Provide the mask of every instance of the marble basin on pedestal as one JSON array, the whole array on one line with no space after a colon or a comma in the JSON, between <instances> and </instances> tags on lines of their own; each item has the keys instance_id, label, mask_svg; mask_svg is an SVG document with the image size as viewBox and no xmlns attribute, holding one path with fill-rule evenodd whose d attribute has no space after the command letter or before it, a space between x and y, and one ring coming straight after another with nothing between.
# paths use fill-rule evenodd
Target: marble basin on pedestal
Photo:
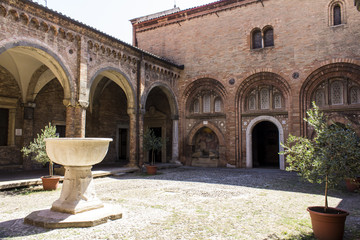
<instances>
[{"instance_id":1,"label":"marble basin on pedestal","mask_svg":"<svg viewBox=\"0 0 360 240\"><path fill-rule=\"evenodd\" d=\"M93 226L107 221L107 219L117 219L122 217L121 212L116 207L104 206L100 199L96 196L91 169L93 165L101 162L107 154L109 143L113 140L110 138L49 138L45 139L46 145L46 151L50 159L56 163L64 166L65 172L61 194L59 199L54 202L50 210L45 210L34 212L25 218L26 223L52 228Z\"/></svg>"},{"instance_id":2,"label":"marble basin on pedestal","mask_svg":"<svg viewBox=\"0 0 360 240\"><path fill-rule=\"evenodd\" d=\"M59 212L74 214L103 207L103 203L97 198L93 184L91 170L92 166L102 161L107 154L109 143L113 140L109 138L51 138L45 139L46 145L46 151L50 159L54 162L64 166L65 170L65 173L62 190L60 198L53 203L51 210Z\"/></svg>"}]
</instances>

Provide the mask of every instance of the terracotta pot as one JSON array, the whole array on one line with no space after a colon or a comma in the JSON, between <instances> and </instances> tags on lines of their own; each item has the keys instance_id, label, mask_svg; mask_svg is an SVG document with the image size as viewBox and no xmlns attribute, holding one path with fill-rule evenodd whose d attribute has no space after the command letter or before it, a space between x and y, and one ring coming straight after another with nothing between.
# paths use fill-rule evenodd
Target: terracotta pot
<instances>
[{"instance_id":1,"label":"terracotta pot","mask_svg":"<svg viewBox=\"0 0 360 240\"><path fill-rule=\"evenodd\" d=\"M147 174L152 175L156 175L157 171L157 166L149 165L147 167L146 165Z\"/></svg>"},{"instance_id":2,"label":"terracotta pot","mask_svg":"<svg viewBox=\"0 0 360 240\"><path fill-rule=\"evenodd\" d=\"M348 191L353 192L356 190L360 190L360 177L359 177L355 179L351 179L349 178L345 180L346 182L346 186L348 190Z\"/></svg>"},{"instance_id":3,"label":"terracotta pot","mask_svg":"<svg viewBox=\"0 0 360 240\"><path fill-rule=\"evenodd\" d=\"M45 176L41 177L43 185L43 189L46 190L56 190L59 184L60 176Z\"/></svg>"},{"instance_id":4,"label":"terracotta pot","mask_svg":"<svg viewBox=\"0 0 360 240\"><path fill-rule=\"evenodd\" d=\"M317 206L313 206L306 209L309 211L311 219L314 234L317 239L324 240L339 240L343 239L345 221L349 213L343 210L335 208L328 208L327 213L324 213L324 207Z\"/></svg>"}]
</instances>

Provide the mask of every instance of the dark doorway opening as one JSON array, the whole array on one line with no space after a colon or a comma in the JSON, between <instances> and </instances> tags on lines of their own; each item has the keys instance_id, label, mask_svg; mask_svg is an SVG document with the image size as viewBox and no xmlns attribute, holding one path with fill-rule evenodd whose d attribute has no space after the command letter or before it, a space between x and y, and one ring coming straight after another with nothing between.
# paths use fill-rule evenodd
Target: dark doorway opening
<instances>
[{"instance_id":1,"label":"dark doorway opening","mask_svg":"<svg viewBox=\"0 0 360 240\"><path fill-rule=\"evenodd\" d=\"M8 128L9 114L9 110L7 109L0 109L0 146L7 146L8 138Z\"/></svg>"},{"instance_id":2,"label":"dark doorway opening","mask_svg":"<svg viewBox=\"0 0 360 240\"><path fill-rule=\"evenodd\" d=\"M253 167L279 168L279 154L278 156L279 148L279 133L277 127L272 122L264 121L257 124L254 128L252 133L252 137Z\"/></svg>"},{"instance_id":3,"label":"dark doorway opening","mask_svg":"<svg viewBox=\"0 0 360 240\"><path fill-rule=\"evenodd\" d=\"M57 136L62 138L66 136L66 126L64 125L56 125L56 134Z\"/></svg>"},{"instance_id":4,"label":"dark doorway opening","mask_svg":"<svg viewBox=\"0 0 360 240\"><path fill-rule=\"evenodd\" d=\"M119 143L118 150L118 157L120 162L127 163L128 159L127 149L128 149L127 141L128 139L128 129L124 128L119 128L119 138L118 145Z\"/></svg>"},{"instance_id":5,"label":"dark doorway opening","mask_svg":"<svg viewBox=\"0 0 360 240\"><path fill-rule=\"evenodd\" d=\"M160 150L158 151L154 151L154 154L155 162L161 163L162 161L162 151ZM162 128L160 127L153 127L151 128L150 128L154 133L156 137L160 137L161 139L162 135ZM149 158L149 161L151 161L151 151L149 151L149 156L148 154Z\"/></svg>"}]
</instances>

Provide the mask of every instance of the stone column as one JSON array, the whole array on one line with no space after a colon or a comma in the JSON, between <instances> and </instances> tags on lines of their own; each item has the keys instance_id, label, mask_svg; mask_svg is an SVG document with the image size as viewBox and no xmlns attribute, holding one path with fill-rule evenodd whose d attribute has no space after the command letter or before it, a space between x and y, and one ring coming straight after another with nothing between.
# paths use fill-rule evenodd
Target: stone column
<instances>
[{"instance_id":1,"label":"stone column","mask_svg":"<svg viewBox=\"0 0 360 240\"><path fill-rule=\"evenodd\" d=\"M23 137L24 145L28 145L34 138L33 125L34 127L34 112L36 105L35 103L29 102L25 104L24 103L23 114L24 115L22 137ZM30 170L32 167L32 160L28 157L23 157L23 168L26 170Z\"/></svg>"},{"instance_id":2,"label":"stone column","mask_svg":"<svg viewBox=\"0 0 360 240\"><path fill-rule=\"evenodd\" d=\"M143 147L143 143L144 125L144 119L145 109L141 109L139 115L139 148L138 146L139 154L139 165L140 167L144 164L145 160L145 155Z\"/></svg>"},{"instance_id":3,"label":"stone column","mask_svg":"<svg viewBox=\"0 0 360 240\"><path fill-rule=\"evenodd\" d=\"M127 110L130 119L129 124L129 143L130 147L129 160L129 167L133 167L137 166L136 163L136 152L137 148L136 141L136 118L135 109L129 108L128 111Z\"/></svg>"},{"instance_id":4,"label":"stone column","mask_svg":"<svg viewBox=\"0 0 360 240\"><path fill-rule=\"evenodd\" d=\"M179 123L178 117L177 117L173 119L173 123L172 144L172 163L179 163L179 146L178 142L179 138L178 129L178 121Z\"/></svg>"},{"instance_id":5,"label":"stone column","mask_svg":"<svg viewBox=\"0 0 360 240\"><path fill-rule=\"evenodd\" d=\"M75 105L75 106L71 105L67 105L66 110L66 137L85 137L85 131L86 113L86 109L88 104L86 102L82 102Z\"/></svg>"}]
</instances>

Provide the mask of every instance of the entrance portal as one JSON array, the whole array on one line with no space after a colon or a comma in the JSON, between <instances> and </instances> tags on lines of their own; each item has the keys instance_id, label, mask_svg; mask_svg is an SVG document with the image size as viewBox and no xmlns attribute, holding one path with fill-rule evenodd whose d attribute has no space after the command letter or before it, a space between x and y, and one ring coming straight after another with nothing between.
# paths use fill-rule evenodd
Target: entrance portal
<instances>
[{"instance_id":1,"label":"entrance portal","mask_svg":"<svg viewBox=\"0 0 360 240\"><path fill-rule=\"evenodd\" d=\"M279 132L277 127L272 122L264 121L259 123L254 127L252 135L252 139L253 167L264 167L279 168L279 154L278 156L279 148Z\"/></svg>"}]
</instances>

